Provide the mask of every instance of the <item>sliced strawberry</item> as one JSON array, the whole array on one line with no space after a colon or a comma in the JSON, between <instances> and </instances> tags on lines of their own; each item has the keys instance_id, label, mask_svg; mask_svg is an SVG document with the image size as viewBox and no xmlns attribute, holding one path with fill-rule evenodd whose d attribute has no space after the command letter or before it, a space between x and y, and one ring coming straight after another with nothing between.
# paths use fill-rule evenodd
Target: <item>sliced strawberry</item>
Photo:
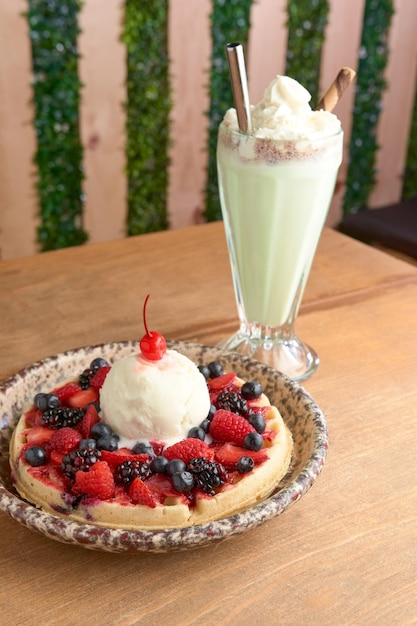
<instances>
[{"instance_id":1,"label":"sliced strawberry","mask_svg":"<svg viewBox=\"0 0 417 626\"><path fill-rule=\"evenodd\" d=\"M153 449L156 456L159 456L163 454L163 451L165 447L165 442L158 440L150 440L149 442Z\"/></svg>"},{"instance_id":2,"label":"sliced strawberry","mask_svg":"<svg viewBox=\"0 0 417 626\"><path fill-rule=\"evenodd\" d=\"M230 443L226 443L221 446L214 448L214 457L217 462L222 464L227 469L235 469L237 462L244 456L250 456L254 461L255 465L261 464L269 458L266 450L254 451L248 450Z\"/></svg>"},{"instance_id":3,"label":"sliced strawberry","mask_svg":"<svg viewBox=\"0 0 417 626\"><path fill-rule=\"evenodd\" d=\"M179 459L187 463L192 459L201 457L212 458L213 452L209 447L207 443L195 438L189 438L180 441L170 446L164 450L163 454L168 460Z\"/></svg>"},{"instance_id":4,"label":"sliced strawberry","mask_svg":"<svg viewBox=\"0 0 417 626\"><path fill-rule=\"evenodd\" d=\"M38 409L35 407L30 408L26 413L25 419L27 426L31 427L39 424L40 417L42 416L42 412Z\"/></svg>"},{"instance_id":5,"label":"sliced strawberry","mask_svg":"<svg viewBox=\"0 0 417 626\"><path fill-rule=\"evenodd\" d=\"M99 368L95 374L93 376L90 381L90 385L93 389L97 390L101 389L107 375L111 368L110 366L104 366L100 368Z\"/></svg>"},{"instance_id":6,"label":"sliced strawberry","mask_svg":"<svg viewBox=\"0 0 417 626\"><path fill-rule=\"evenodd\" d=\"M234 443L241 446L246 435L252 432L256 432L254 427L243 417L225 409L218 409L215 413L210 423L209 433L215 440Z\"/></svg>"},{"instance_id":7,"label":"sliced strawberry","mask_svg":"<svg viewBox=\"0 0 417 626\"><path fill-rule=\"evenodd\" d=\"M163 504L166 498L172 498L187 504L188 500L186 494L181 494L175 490L170 479L166 475L158 474L153 474L146 480L146 484L154 497L157 501Z\"/></svg>"},{"instance_id":8,"label":"sliced strawberry","mask_svg":"<svg viewBox=\"0 0 417 626\"><path fill-rule=\"evenodd\" d=\"M98 393L95 389L89 388L85 390L82 390L76 394L70 397L68 401L68 405L73 408L84 408L87 404L95 402L98 400Z\"/></svg>"},{"instance_id":9,"label":"sliced strawberry","mask_svg":"<svg viewBox=\"0 0 417 626\"><path fill-rule=\"evenodd\" d=\"M52 450L54 450L62 454L66 454L73 450L77 449L82 437L81 433L70 427L63 427L62 429L56 430L50 440L49 444Z\"/></svg>"},{"instance_id":10,"label":"sliced strawberry","mask_svg":"<svg viewBox=\"0 0 417 626\"><path fill-rule=\"evenodd\" d=\"M108 464L104 461L98 461L86 472L78 470L75 476L75 483L73 489L74 493L85 494L89 496L96 497L102 500L107 500L113 497L115 493L115 485L113 475Z\"/></svg>"},{"instance_id":11,"label":"sliced strawberry","mask_svg":"<svg viewBox=\"0 0 417 626\"><path fill-rule=\"evenodd\" d=\"M78 424L77 429L81 434L83 438L89 438L90 434L91 428L94 424L99 422L100 420L97 410L94 404L90 404L80 423Z\"/></svg>"},{"instance_id":12,"label":"sliced strawberry","mask_svg":"<svg viewBox=\"0 0 417 626\"><path fill-rule=\"evenodd\" d=\"M37 445L41 446L49 441L54 434L54 430L46 427L38 425L31 428L25 432L26 436L26 440L28 444L33 445Z\"/></svg>"},{"instance_id":13,"label":"sliced strawberry","mask_svg":"<svg viewBox=\"0 0 417 626\"><path fill-rule=\"evenodd\" d=\"M236 373L230 372L209 380L208 385L209 391L223 391L234 385L237 377Z\"/></svg>"},{"instance_id":14,"label":"sliced strawberry","mask_svg":"<svg viewBox=\"0 0 417 626\"><path fill-rule=\"evenodd\" d=\"M61 467L61 463L64 456L64 454L52 449L50 452L50 461L53 465L57 467Z\"/></svg>"},{"instance_id":15,"label":"sliced strawberry","mask_svg":"<svg viewBox=\"0 0 417 626\"><path fill-rule=\"evenodd\" d=\"M131 499L134 504L140 504L148 506L148 507L155 508L158 503L157 499L153 495L145 483L137 476L130 485L129 490L129 495Z\"/></svg>"},{"instance_id":16,"label":"sliced strawberry","mask_svg":"<svg viewBox=\"0 0 417 626\"><path fill-rule=\"evenodd\" d=\"M62 386L57 388L52 391L53 394L57 395L60 400L62 406L68 406L68 403L71 398L76 395L82 391L81 387L75 382L68 382Z\"/></svg>"},{"instance_id":17,"label":"sliced strawberry","mask_svg":"<svg viewBox=\"0 0 417 626\"><path fill-rule=\"evenodd\" d=\"M122 448L118 450L113 452L111 451L101 450L101 459L107 462L112 469L114 469L118 465L126 461L138 461L142 463L147 462L150 458L148 454L134 454L132 450Z\"/></svg>"}]
</instances>

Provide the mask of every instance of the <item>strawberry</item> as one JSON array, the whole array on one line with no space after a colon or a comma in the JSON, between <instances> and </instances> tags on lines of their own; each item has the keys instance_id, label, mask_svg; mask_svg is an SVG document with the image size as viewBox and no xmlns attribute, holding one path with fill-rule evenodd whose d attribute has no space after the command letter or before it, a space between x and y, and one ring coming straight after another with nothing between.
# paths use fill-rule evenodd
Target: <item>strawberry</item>
<instances>
[{"instance_id":1,"label":"strawberry","mask_svg":"<svg viewBox=\"0 0 417 626\"><path fill-rule=\"evenodd\" d=\"M49 441L54 434L54 430L43 426L38 425L33 427L25 433L26 435L26 440L28 444L33 445L37 445L41 446Z\"/></svg>"},{"instance_id":2,"label":"strawberry","mask_svg":"<svg viewBox=\"0 0 417 626\"><path fill-rule=\"evenodd\" d=\"M69 399L76 395L81 391L81 387L75 382L69 382L60 387L57 388L52 391L53 394L57 395L60 400L61 406L67 406Z\"/></svg>"},{"instance_id":3,"label":"strawberry","mask_svg":"<svg viewBox=\"0 0 417 626\"><path fill-rule=\"evenodd\" d=\"M68 405L73 408L84 408L87 404L95 402L98 400L98 393L95 389L89 388L88 389L79 391L79 392L69 398Z\"/></svg>"},{"instance_id":4,"label":"strawberry","mask_svg":"<svg viewBox=\"0 0 417 626\"><path fill-rule=\"evenodd\" d=\"M140 504L155 508L157 504L157 501L145 483L137 476L130 485L129 490L129 495L131 499L134 504Z\"/></svg>"},{"instance_id":5,"label":"strawberry","mask_svg":"<svg viewBox=\"0 0 417 626\"><path fill-rule=\"evenodd\" d=\"M52 449L50 452L50 462L57 467L61 467L61 463L64 456L64 454Z\"/></svg>"},{"instance_id":6,"label":"strawberry","mask_svg":"<svg viewBox=\"0 0 417 626\"><path fill-rule=\"evenodd\" d=\"M150 457L147 453L141 454L134 454L133 451L126 448L122 448L116 451L111 451L101 450L101 459L107 462L112 469L113 469L118 465L126 461L138 461L142 463L148 461Z\"/></svg>"},{"instance_id":7,"label":"strawberry","mask_svg":"<svg viewBox=\"0 0 417 626\"><path fill-rule=\"evenodd\" d=\"M163 454L168 460L179 459L187 463L192 459L201 457L212 458L213 452L209 447L207 443L195 438L189 438L180 441L166 448Z\"/></svg>"},{"instance_id":8,"label":"strawberry","mask_svg":"<svg viewBox=\"0 0 417 626\"><path fill-rule=\"evenodd\" d=\"M243 417L225 409L218 409L215 413L210 424L209 433L215 440L234 443L241 446L246 435L252 432L256 432L253 426Z\"/></svg>"},{"instance_id":9,"label":"strawberry","mask_svg":"<svg viewBox=\"0 0 417 626\"><path fill-rule=\"evenodd\" d=\"M80 470L75 473L75 483L73 489L75 493L79 493L98 498L102 500L107 500L113 497L115 493L115 487L113 475L108 464L104 461L98 461L86 472Z\"/></svg>"},{"instance_id":10,"label":"strawberry","mask_svg":"<svg viewBox=\"0 0 417 626\"><path fill-rule=\"evenodd\" d=\"M95 374L93 376L90 381L90 387L91 387L96 390L100 390L104 382L107 375L111 368L110 366L104 366L100 368L99 368Z\"/></svg>"},{"instance_id":11,"label":"strawberry","mask_svg":"<svg viewBox=\"0 0 417 626\"><path fill-rule=\"evenodd\" d=\"M234 386L237 376L235 372L230 372L209 380L208 385L209 391L211 392L228 390L230 387Z\"/></svg>"},{"instance_id":12,"label":"strawberry","mask_svg":"<svg viewBox=\"0 0 417 626\"><path fill-rule=\"evenodd\" d=\"M237 463L242 456L248 456L252 458L257 466L269 458L267 453L265 450L255 451L247 450L238 446L228 443L226 443L221 446L215 448L214 455L215 460L223 465L227 469L235 469Z\"/></svg>"},{"instance_id":13,"label":"strawberry","mask_svg":"<svg viewBox=\"0 0 417 626\"><path fill-rule=\"evenodd\" d=\"M31 427L39 424L40 417L42 416L42 412L40 410L33 406L32 408L27 411L25 419L27 427Z\"/></svg>"},{"instance_id":14,"label":"strawberry","mask_svg":"<svg viewBox=\"0 0 417 626\"><path fill-rule=\"evenodd\" d=\"M88 408L81 421L77 426L77 430L82 434L82 438L89 438L90 434L91 428L94 424L99 422L100 420L97 410L94 404L90 404Z\"/></svg>"},{"instance_id":15,"label":"strawberry","mask_svg":"<svg viewBox=\"0 0 417 626\"><path fill-rule=\"evenodd\" d=\"M77 449L82 436L79 432L74 429L70 427L63 427L62 429L56 430L50 440L50 445L51 449L65 455L71 451Z\"/></svg>"}]
</instances>

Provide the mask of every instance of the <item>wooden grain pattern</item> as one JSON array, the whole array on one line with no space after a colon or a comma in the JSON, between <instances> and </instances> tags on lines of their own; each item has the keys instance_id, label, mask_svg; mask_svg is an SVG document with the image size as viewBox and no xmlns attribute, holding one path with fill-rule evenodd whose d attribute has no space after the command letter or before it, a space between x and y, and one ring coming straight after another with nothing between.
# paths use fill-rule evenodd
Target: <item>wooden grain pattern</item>
<instances>
[{"instance_id":1,"label":"wooden grain pattern","mask_svg":"<svg viewBox=\"0 0 417 626\"><path fill-rule=\"evenodd\" d=\"M291 625L412 625L417 614L416 550L417 530L417 498L415 442L417 438L415 305L417 297L417 268L330 230L324 230L297 326L301 336L312 343L322 357L319 369L304 385L323 409L329 423L330 445L328 460L316 484L302 500L279 517L245 535L206 548L163 555L110 555L59 544L26 529L4 515L0 515L0 562L3 574L0 595L1 616L4 624L59 626L77 626L88 618L90 625L129 626L140 623L158 626L163 621L181 625ZM139 337L142 332L141 309L143 294L150 290L152 325L171 338L213 343L235 328L236 316L222 225L218 223L38 255L33 259L18 259L0 263L0 378L45 355L87 343Z\"/></svg>"}]
</instances>

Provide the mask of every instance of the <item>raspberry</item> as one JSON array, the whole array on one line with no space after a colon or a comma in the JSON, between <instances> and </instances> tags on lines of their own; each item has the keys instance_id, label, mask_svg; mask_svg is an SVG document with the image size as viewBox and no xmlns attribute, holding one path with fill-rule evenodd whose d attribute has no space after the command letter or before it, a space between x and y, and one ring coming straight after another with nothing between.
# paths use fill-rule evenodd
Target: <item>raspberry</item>
<instances>
[{"instance_id":1,"label":"raspberry","mask_svg":"<svg viewBox=\"0 0 417 626\"><path fill-rule=\"evenodd\" d=\"M60 399L61 406L65 406L68 404L68 400L73 396L77 394L81 391L81 387L77 383L73 382L69 382L64 385L54 390L53 393Z\"/></svg>"},{"instance_id":2,"label":"raspberry","mask_svg":"<svg viewBox=\"0 0 417 626\"><path fill-rule=\"evenodd\" d=\"M59 407L60 408L50 409L45 411L40 419L40 423L54 429L59 429L65 427L74 427L81 421L84 415L84 409L79 408Z\"/></svg>"},{"instance_id":3,"label":"raspberry","mask_svg":"<svg viewBox=\"0 0 417 626\"><path fill-rule=\"evenodd\" d=\"M230 411L222 409L219 409L215 414L210 424L209 433L215 440L234 443L241 447L244 439L249 433L256 432L254 428L249 423L245 418Z\"/></svg>"},{"instance_id":4,"label":"raspberry","mask_svg":"<svg viewBox=\"0 0 417 626\"><path fill-rule=\"evenodd\" d=\"M227 473L225 469L222 465L202 457L200 458L192 459L188 465L187 468L193 475L196 484L207 494L214 496L216 492L215 488L223 485L227 480Z\"/></svg>"},{"instance_id":5,"label":"raspberry","mask_svg":"<svg viewBox=\"0 0 417 626\"><path fill-rule=\"evenodd\" d=\"M238 393L234 392L224 391L218 395L216 401L216 405L217 409L224 409L235 413L244 416L248 412L248 408L246 400L239 395Z\"/></svg>"},{"instance_id":6,"label":"raspberry","mask_svg":"<svg viewBox=\"0 0 417 626\"><path fill-rule=\"evenodd\" d=\"M104 366L97 370L97 371L92 377L90 381L90 386L95 389L97 390L101 389L102 386L105 380L107 375L111 368L110 366Z\"/></svg>"},{"instance_id":7,"label":"raspberry","mask_svg":"<svg viewBox=\"0 0 417 626\"><path fill-rule=\"evenodd\" d=\"M87 472L83 471L77 471L75 477L75 481L73 489L74 493L81 493L89 496L96 497L102 500L107 500L113 497L115 492L115 485L112 473L107 463L103 461L97 461Z\"/></svg>"},{"instance_id":8,"label":"raspberry","mask_svg":"<svg viewBox=\"0 0 417 626\"><path fill-rule=\"evenodd\" d=\"M64 428L55 431L50 441L50 445L52 449L62 454L67 454L71 451L77 449L82 437L80 433L72 428L68 427L62 427Z\"/></svg>"},{"instance_id":9,"label":"raspberry","mask_svg":"<svg viewBox=\"0 0 417 626\"><path fill-rule=\"evenodd\" d=\"M61 468L64 474L69 478L73 478L79 470L86 472L97 462L101 459L101 452L94 448L83 448L85 449L80 449L69 452L62 460Z\"/></svg>"},{"instance_id":10,"label":"raspberry","mask_svg":"<svg viewBox=\"0 0 417 626\"><path fill-rule=\"evenodd\" d=\"M148 487L138 476L132 482L129 488L129 495L131 499L134 504L140 504L155 508L157 504L157 500Z\"/></svg>"},{"instance_id":11,"label":"raspberry","mask_svg":"<svg viewBox=\"0 0 417 626\"><path fill-rule=\"evenodd\" d=\"M179 459L188 464L192 459L201 457L212 458L213 453L206 442L193 438L189 438L180 441L170 446L164 450L163 455L166 458L170 461L174 459Z\"/></svg>"},{"instance_id":12,"label":"raspberry","mask_svg":"<svg viewBox=\"0 0 417 626\"><path fill-rule=\"evenodd\" d=\"M150 464L146 462L135 461L127 460L117 466L115 472L115 479L117 483L124 484L130 484L135 478L140 477L141 479L145 479L149 477L152 472L150 468Z\"/></svg>"}]
</instances>

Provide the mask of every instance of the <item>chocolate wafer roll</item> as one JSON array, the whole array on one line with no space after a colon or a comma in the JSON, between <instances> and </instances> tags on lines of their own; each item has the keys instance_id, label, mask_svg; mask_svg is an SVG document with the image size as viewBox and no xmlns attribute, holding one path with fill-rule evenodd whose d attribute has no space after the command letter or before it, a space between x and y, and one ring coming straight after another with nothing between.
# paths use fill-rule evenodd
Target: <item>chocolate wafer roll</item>
<instances>
[{"instance_id":1,"label":"chocolate wafer roll","mask_svg":"<svg viewBox=\"0 0 417 626\"><path fill-rule=\"evenodd\" d=\"M331 85L316 107L316 110L323 110L331 112L335 107L337 103L346 89L350 84L356 75L356 72L352 69L348 67L343 67L339 72L336 78Z\"/></svg>"}]
</instances>

